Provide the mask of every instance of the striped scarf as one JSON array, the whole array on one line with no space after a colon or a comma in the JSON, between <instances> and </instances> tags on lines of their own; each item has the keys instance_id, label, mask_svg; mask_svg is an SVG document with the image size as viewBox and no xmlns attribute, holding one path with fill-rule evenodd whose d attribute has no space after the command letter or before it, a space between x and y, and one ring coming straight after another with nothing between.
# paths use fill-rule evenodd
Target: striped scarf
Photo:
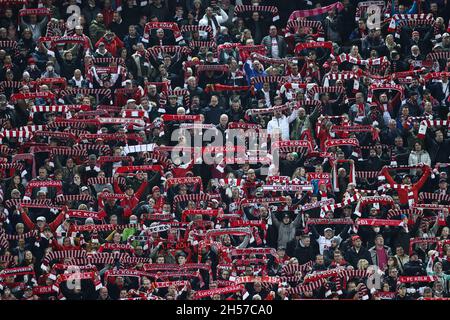
<instances>
[{"instance_id":1,"label":"striped scarf","mask_svg":"<svg viewBox=\"0 0 450 320\"><path fill-rule=\"evenodd\" d=\"M293 12L289 17L288 21L295 20L308 17L316 16L326 14L330 11L337 10L337 11L341 11L344 9L344 5L340 2L336 2L332 4L324 7L323 7L305 10L298 10Z\"/></svg>"},{"instance_id":2,"label":"striped scarf","mask_svg":"<svg viewBox=\"0 0 450 320\"><path fill-rule=\"evenodd\" d=\"M75 201L84 202L91 202L95 199L90 195L83 195L79 194L81 195L58 195L56 198L56 202L59 203L63 203Z\"/></svg>"},{"instance_id":3,"label":"striped scarf","mask_svg":"<svg viewBox=\"0 0 450 320\"><path fill-rule=\"evenodd\" d=\"M254 12L268 12L272 14L272 21L274 22L280 19L279 18L278 8L274 6L246 5L236 5L234 9L234 15L237 16L243 13Z\"/></svg>"},{"instance_id":4,"label":"striped scarf","mask_svg":"<svg viewBox=\"0 0 450 320\"><path fill-rule=\"evenodd\" d=\"M337 94L342 95L343 99L347 104L348 100L345 87L335 86L324 87L318 86L313 86L312 88L307 91L307 96L312 100L317 100L313 97L317 94L328 93L333 93Z\"/></svg>"},{"instance_id":5,"label":"striped scarf","mask_svg":"<svg viewBox=\"0 0 450 320\"><path fill-rule=\"evenodd\" d=\"M413 29L419 26L435 26L435 22L434 18L430 19L422 19L406 20L402 20L397 23L396 31L395 36L396 38L400 38L401 29L405 26L407 26ZM439 32L438 28L434 28L434 32L435 34Z\"/></svg>"},{"instance_id":6,"label":"striped scarf","mask_svg":"<svg viewBox=\"0 0 450 320\"><path fill-rule=\"evenodd\" d=\"M331 54L330 53L331 57L334 57L334 51L333 44L331 41L321 42L317 42L313 41L315 42L298 43L295 47L294 52L298 55L302 51L306 49L311 49L324 48L330 50Z\"/></svg>"},{"instance_id":7,"label":"striped scarf","mask_svg":"<svg viewBox=\"0 0 450 320\"><path fill-rule=\"evenodd\" d=\"M407 215L408 217L412 217L412 215L421 215L423 214L420 210L416 209L390 209L386 217L389 219L403 215Z\"/></svg>"},{"instance_id":8,"label":"striped scarf","mask_svg":"<svg viewBox=\"0 0 450 320\"><path fill-rule=\"evenodd\" d=\"M388 62L388 58L385 56L378 58L361 59L353 57L349 54L343 53L336 57L336 61L340 64L344 63L342 62L347 62L353 64L367 66L379 66L384 64Z\"/></svg>"},{"instance_id":9,"label":"striped scarf","mask_svg":"<svg viewBox=\"0 0 450 320\"><path fill-rule=\"evenodd\" d=\"M52 155L74 156L75 157L85 157L88 155L86 151L87 150L76 150L75 147L62 147L38 146L34 146L30 148L30 153L48 152Z\"/></svg>"},{"instance_id":10,"label":"striped scarf","mask_svg":"<svg viewBox=\"0 0 450 320\"><path fill-rule=\"evenodd\" d=\"M177 23L173 22L149 22L145 25L142 40L143 42L148 43L150 38L150 34L151 30L157 29L161 29L168 30L172 31L176 41L181 41L183 38Z\"/></svg>"},{"instance_id":11,"label":"striped scarf","mask_svg":"<svg viewBox=\"0 0 450 320\"><path fill-rule=\"evenodd\" d=\"M217 42L215 41L210 41L192 40L190 41L189 42L189 47L193 48L197 48L206 47L208 50L214 52L212 53L217 53Z\"/></svg>"},{"instance_id":12,"label":"striped scarf","mask_svg":"<svg viewBox=\"0 0 450 320\"><path fill-rule=\"evenodd\" d=\"M346 206L350 205L353 203L357 202L361 199L361 195L359 193L355 193L354 195L346 199L345 199L340 203L335 204L331 205L324 206L322 209L324 212L333 211L336 209L345 207Z\"/></svg>"},{"instance_id":13,"label":"striped scarf","mask_svg":"<svg viewBox=\"0 0 450 320\"><path fill-rule=\"evenodd\" d=\"M256 52L251 54L251 57L263 63L273 65L285 65L288 63L289 59L285 58L271 58Z\"/></svg>"},{"instance_id":14,"label":"striped scarf","mask_svg":"<svg viewBox=\"0 0 450 320\"><path fill-rule=\"evenodd\" d=\"M324 30L322 25L320 21L300 20L292 20L287 22L285 37L289 37L293 35L299 28L304 28L304 27L312 29L315 29L316 31L319 35L323 35L324 34Z\"/></svg>"},{"instance_id":15,"label":"striped scarf","mask_svg":"<svg viewBox=\"0 0 450 320\"><path fill-rule=\"evenodd\" d=\"M286 77L284 76L257 76L251 78L251 83L252 85L256 84L265 83L276 83L280 84L288 81Z\"/></svg>"},{"instance_id":16,"label":"striped scarf","mask_svg":"<svg viewBox=\"0 0 450 320\"><path fill-rule=\"evenodd\" d=\"M188 90L186 89L174 89L176 90L165 91L160 93L160 99L159 104L160 102L160 108L164 108L167 104L168 96L170 95L183 96L184 100L184 104L185 106L189 105L190 98L190 94ZM220 84L216 84L215 86L220 86Z\"/></svg>"},{"instance_id":17,"label":"striped scarf","mask_svg":"<svg viewBox=\"0 0 450 320\"><path fill-rule=\"evenodd\" d=\"M82 144L84 145L79 145L73 146L73 151L78 152L85 153L83 152L88 153L88 150L91 151L97 152L101 154L107 155L111 154L110 146L108 145L104 145L86 144Z\"/></svg>"},{"instance_id":18,"label":"striped scarf","mask_svg":"<svg viewBox=\"0 0 450 320\"><path fill-rule=\"evenodd\" d=\"M196 69L196 71L197 75L204 72L216 72L227 73L229 70L229 66L225 64L221 65L198 65Z\"/></svg>"},{"instance_id":19,"label":"striped scarf","mask_svg":"<svg viewBox=\"0 0 450 320\"><path fill-rule=\"evenodd\" d=\"M211 40L214 38L213 31L211 27L212 26L208 26L190 25L184 25L182 26L181 27L181 32L187 32L202 31L207 33L208 34L208 38Z\"/></svg>"},{"instance_id":20,"label":"striped scarf","mask_svg":"<svg viewBox=\"0 0 450 320\"><path fill-rule=\"evenodd\" d=\"M171 46L168 45L164 46L154 46L146 50L153 56L157 56L161 53L183 54L190 54L192 50L188 47L184 46Z\"/></svg>"},{"instance_id":21,"label":"striped scarf","mask_svg":"<svg viewBox=\"0 0 450 320\"><path fill-rule=\"evenodd\" d=\"M392 206L394 205L394 201L393 201L392 197L383 195L381 196L371 196L361 197L358 202L354 212L354 214L360 217L361 217L361 208L369 204L386 205L388 204Z\"/></svg>"},{"instance_id":22,"label":"striped scarf","mask_svg":"<svg viewBox=\"0 0 450 320\"><path fill-rule=\"evenodd\" d=\"M418 201L421 202L422 202L425 200L429 200L441 202L445 201L446 202L450 202L450 195L446 194L445 195L438 193L422 192L420 193L419 194Z\"/></svg>"},{"instance_id":23,"label":"striped scarf","mask_svg":"<svg viewBox=\"0 0 450 320\"><path fill-rule=\"evenodd\" d=\"M112 94L110 89L105 89L79 88L73 88L69 90L63 90L60 92L60 96L73 95L81 94L84 95L102 95L106 97L111 99L112 98Z\"/></svg>"},{"instance_id":24,"label":"striped scarf","mask_svg":"<svg viewBox=\"0 0 450 320\"><path fill-rule=\"evenodd\" d=\"M447 61L448 58L450 58L450 51L444 51L440 52L432 52L427 54L426 60L438 61L440 60Z\"/></svg>"},{"instance_id":25,"label":"striped scarf","mask_svg":"<svg viewBox=\"0 0 450 320\"><path fill-rule=\"evenodd\" d=\"M426 132L429 126L430 127L434 127L439 126L448 127L450 126L450 122L447 118L447 120L425 120L420 123L419 130L417 136L418 138L423 139L425 138Z\"/></svg>"},{"instance_id":26,"label":"striped scarf","mask_svg":"<svg viewBox=\"0 0 450 320\"><path fill-rule=\"evenodd\" d=\"M288 276L295 275L297 272L304 273L310 270L313 265L314 265L314 261L310 261L306 263L301 265L299 264L288 264L282 267L280 274L283 276Z\"/></svg>"},{"instance_id":27,"label":"striped scarf","mask_svg":"<svg viewBox=\"0 0 450 320\"><path fill-rule=\"evenodd\" d=\"M433 16L430 12L429 14L394 14L391 19L390 24L389 22L388 32L392 32L396 31L396 26L399 22L401 20L433 20Z\"/></svg>"},{"instance_id":28,"label":"striped scarf","mask_svg":"<svg viewBox=\"0 0 450 320\"><path fill-rule=\"evenodd\" d=\"M375 179L379 176L379 172L377 171L356 171L356 178L365 179Z\"/></svg>"},{"instance_id":29,"label":"striped scarf","mask_svg":"<svg viewBox=\"0 0 450 320\"><path fill-rule=\"evenodd\" d=\"M373 84L369 87L367 99L368 102L372 102L374 93L374 91L381 90L394 90L400 92L402 100L404 97L404 88L402 85L392 84Z\"/></svg>"},{"instance_id":30,"label":"striped scarf","mask_svg":"<svg viewBox=\"0 0 450 320\"><path fill-rule=\"evenodd\" d=\"M10 199L6 201L5 202L5 206L8 208L17 207L15 208L22 207L43 208L48 208L52 204L50 199L38 200L36 199L32 200L14 199Z\"/></svg>"},{"instance_id":31,"label":"striped scarf","mask_svg":"<svg viewBox=\"0 0 450 320\"><path fill-rule=\"evenodd\" d=\"M275 141L272 145L272 151L276 149L281 153L300 152L311 152L313 149L311 142L306 140L290 140L288 141Z\"/></svg>"}]
</instances>

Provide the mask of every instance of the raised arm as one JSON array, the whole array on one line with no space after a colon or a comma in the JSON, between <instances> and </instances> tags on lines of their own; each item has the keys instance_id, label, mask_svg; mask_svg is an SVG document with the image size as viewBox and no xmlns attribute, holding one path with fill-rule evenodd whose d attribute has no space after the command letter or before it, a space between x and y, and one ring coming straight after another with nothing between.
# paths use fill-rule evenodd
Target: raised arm
<instances>
[{"instance_id":1,"label":"raised arm","mask_svg":"<svg viewBox=\"0 0 450 320\"><path fill-rule=\"evenodd\" d=\"M419 191L423 186L429 177L431 173L431 170L429 166L427 165L426 165L422 168L424 168L421 178L419 180L414 186Z\"/></svg>"},{"instance_id":2,"label":"raised arm","mask_svg":"<svg viewBox=\"0 0 450 320\"><path fill-rule=\"evenodd\" d=\"M277 228L279 228L280 224L280 223L276 216L274 212L272 212L271 215L273 225Z\"/></svg>"},{"instance_id":3,"label":"raised arm","mask_svg":"<svg viewBox=\"0 0 450 320\"><path fill-rule=\"evenodd\" d=\"M114 192L118 194L122 194L124 193L121 189L118 183L117 179L116 178L113 184L114 190Z\"/></svg>"},{"instance_id":4,"label":"raised arm","mask_svg":"<svg viewBox=\"0 0 450 320\"><path fill-rule=\"evenodd\" d=\"M389 184L393 184L397 183L395 181L390 174L387 168L383 166L382 173L385 177L387 180Z\"/></svg>"},{"instance_id":5,"label":"raised arm","mask_svg":"<svg viewBox=\"0 0 450 320\"><path fill-rule=\"evenodd\" d=\"M146 180L144 180L141 184L141 185L137 191L135 195L138 199L140 199L145 190L148 185L148 181Z\"/></svg>"},{"instance_id":6,"label":"raised arm","mask_svg":"<svg viewBox=\"0 0 450 320\"><path fill-rule=\"evenodd\" d=\"M54 232L60 224L64 221L66 211L63 209L58 215L54 221L49 224L50 229Z\"/></svg>"},{"instance_id":7,"label":"raised arm","mask_svg":"<svg viewBox=\"0 0 450 320\"><path fill-rule=\"evenodd\" d=\"M29 217L27 213L23 208L20 208L18 209L20 212L22 220L25 225L29 230L33 230L35 227L35 225Z\"/></svg>"}]
</instances>

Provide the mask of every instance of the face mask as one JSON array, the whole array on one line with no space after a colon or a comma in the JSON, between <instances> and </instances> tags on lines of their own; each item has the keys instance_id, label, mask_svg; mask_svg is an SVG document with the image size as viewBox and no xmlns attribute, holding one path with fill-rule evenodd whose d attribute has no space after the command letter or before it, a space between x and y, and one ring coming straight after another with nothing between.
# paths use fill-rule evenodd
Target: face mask
<instances>
[{"instance_id":1,"label":"face mask","mask_svg":"<svg viewBox=\"0 0 450 320\"><path fill-rule=\"evenodd\" d=\"M380 231L380 227L374 227L373 230L377 233Z\"/></svg>"},{"instance_id":2,"label":"face mask","mask_svg":"<svg viewBox=\"0 0 450 320\"><path fill-rule=\"evenodd\" d=\"M53 67L49 67L47 68L48 72L53 72Z\"/></svg>"}]
</instances>

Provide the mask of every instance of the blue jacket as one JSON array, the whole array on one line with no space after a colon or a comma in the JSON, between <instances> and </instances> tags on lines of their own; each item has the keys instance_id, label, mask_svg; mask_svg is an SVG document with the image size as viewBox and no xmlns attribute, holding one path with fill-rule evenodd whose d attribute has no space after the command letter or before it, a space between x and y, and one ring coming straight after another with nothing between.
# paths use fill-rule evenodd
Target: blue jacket
<instances>
[{"instance_id":1,"label":"blue jacket","mask_svg":"<svg viewBox=\"0 0 450 320\"><path fill-rule=\"evenodd\" d=\"M245 64L244 65L244 69L245 71L248 84L249 85L251 85L251 80L253 77L260 76L266 76L267 74L264 70L260 72L258 72L252 68L252 66L250 60L247 60ZM256 90L262 89L263 85L262 83L259 83L254 86Z\"/></svg>"}]
</instances>

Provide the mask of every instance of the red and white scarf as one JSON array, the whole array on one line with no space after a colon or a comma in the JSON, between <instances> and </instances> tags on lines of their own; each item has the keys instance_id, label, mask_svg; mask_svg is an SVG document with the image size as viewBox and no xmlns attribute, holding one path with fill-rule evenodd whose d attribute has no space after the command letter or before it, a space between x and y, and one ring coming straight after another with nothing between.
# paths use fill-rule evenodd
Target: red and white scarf
<instances>
[{"instance_id":1,"label":"red and white scarf","mask_svg":"<svg viewBox=\"0 0 450 320\"><path fill-rule=\"evenodd\" d=\"M243 13L252 12L268 12L272 14L272 21L274 22L278 20L279 20L278 8L275 6L270 6L250 5L236 5L234 9L234 15L236 16Z\"/></svg>"},{"instance_id":2,"label":"red and white scarf","mask_svg":"<svg viewBox=\"0 0 450 320\"><path fill-rule=\"evenodd\" d=\"M344 9L344 5L340 2L336 2L332 4L324 7L323 7L305 10L298 10L293 12L289 17L288 21L300 19L304 18L309 17L326 14L330 11L336 10L340 11Z\"/></svg>"},{"instance_id":3,"label":"red and white scarf","mask_svg":"<svg viewBox=\"0 0 450 320\"><path fill-rule=\"evenodd\" d=\"M151 30L157 29L161 29L168 30L172 31L176 41L181 41L183 38L177 23L173 22L149 22L145 25L142 40L143 42L147 43L149 42L150 34Z\"/></svg>"}]
</instances>

